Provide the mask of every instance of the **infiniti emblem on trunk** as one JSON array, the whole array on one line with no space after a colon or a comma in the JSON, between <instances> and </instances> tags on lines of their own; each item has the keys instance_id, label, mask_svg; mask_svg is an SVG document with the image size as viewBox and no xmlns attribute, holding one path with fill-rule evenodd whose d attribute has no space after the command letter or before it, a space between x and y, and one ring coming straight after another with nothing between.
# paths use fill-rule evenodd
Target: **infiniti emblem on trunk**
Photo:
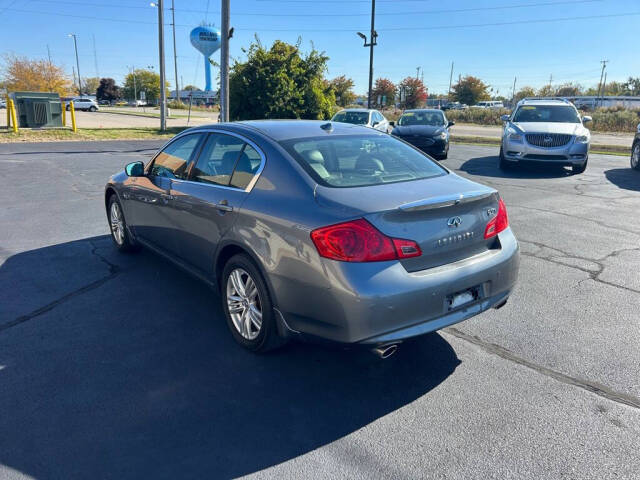
<instances>
[{"instance_id":1,"label":"infiniti emblem on trunk","mask_svg":"<svg viewBox=\"0 0 640 480\"><path fill-rule=\"evenodd\" d=\"M457 227L462 223L462 219L458 216L456 216L448 219L447 224L450 227Z\"/></svg>"}]
</instances>

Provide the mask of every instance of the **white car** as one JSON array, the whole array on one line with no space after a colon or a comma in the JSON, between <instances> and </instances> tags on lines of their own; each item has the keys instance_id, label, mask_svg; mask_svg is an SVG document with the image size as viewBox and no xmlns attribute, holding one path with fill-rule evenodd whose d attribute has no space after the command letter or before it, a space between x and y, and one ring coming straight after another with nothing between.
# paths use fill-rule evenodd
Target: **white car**
<instances>
[{"instance_id":1,"label":"white car","mask_svg":"<svg viewBox=\"0 0 640 480\"><path fill-rule=\"evenodd\" d=\"M99 110L98 104L93 100L89 98L74 98L73 100L74 106L74 110L79 110L95 112L95 111ZM70 106L71 105L67 104L66 109L68 111L70 110Z\"/></svg>"},{"instance_id":2,"label":"white car","mask_svg":"<svg viewBox=\"0 0 640 480\"><path fill-rule=\"evenodd\" d=\"M389 134L392 128L386 118L377 110L374 109L354 108L352 109L344 109L336 113L331 120L333 122L339 122L360 125L375 129Z\"/></svg>"},{"instance_id":3,"label":"white car","mask_svg":"<svg viewBox=\"0 0 640 480\"><path fill-rule=\"evenodd\" d=\"M475 105L471 107L473 108L496 109L505 109L504 105L502 101L481 101Z\"/></svg>"}]
</instances>

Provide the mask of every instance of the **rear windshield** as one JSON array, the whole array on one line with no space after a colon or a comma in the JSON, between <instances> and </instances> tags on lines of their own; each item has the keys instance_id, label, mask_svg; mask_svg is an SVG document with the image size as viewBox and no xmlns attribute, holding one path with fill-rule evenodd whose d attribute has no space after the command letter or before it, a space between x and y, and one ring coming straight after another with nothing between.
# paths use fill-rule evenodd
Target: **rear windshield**
<instances>
[{"instance_id":1,"label":"rear windshield","mask_svg":"<svg viewBox=\"0 0 640 480\"><path fill-rule=\"evenodd\" d=\"M580 123L579 115L574 107L567 105L560 105L556 106L550 105L542 105L538 106L532 105L523 105L515 113L513 122L544 122L567 123Z\"/></svg>"},{"instance_id":2,"label":"rear windshield","mask_svg":"<svg viewBox=\"0 0 640 480\"><path fill-rule=\"evenodd\" d=\"M284 141L280 143L320 185L332 187L358 187L408 181L429 178L447 174L446 170L430 158L399 140L387 135L360 135L354 136L319 137Z\"/></svg>"},{"instance_id":3,"label":"rear windshield","mask_svg":"<svg viewBox=\"0 0 640 480\"><path fill-rule=\"evenodd\" d=\"M354 124L361 125L367 125L369 118L369 112L345 111L341 111L333 116L332 121L337 122Z\"/></svg>"}]
</instances>

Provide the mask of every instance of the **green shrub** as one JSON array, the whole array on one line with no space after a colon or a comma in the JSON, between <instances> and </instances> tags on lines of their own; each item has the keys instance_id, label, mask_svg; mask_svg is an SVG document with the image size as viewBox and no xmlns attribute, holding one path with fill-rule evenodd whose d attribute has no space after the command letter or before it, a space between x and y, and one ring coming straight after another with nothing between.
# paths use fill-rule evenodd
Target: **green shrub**
<instances>
[{"instance_id":1,"label":"green shrub","mask_svg":"<svg viewBox=\"0 0 640 480\"><path fill-rule=\"evenodd\" d=\"M474 108L470 108L465 110L450 110L445 113L448 120L457 122L458 123L469 123L483 125L494 125L501 126L502 122L500 119L501 115L509 114L511 110L505 109L494 109Z\"/></svg>"}]
</instances>

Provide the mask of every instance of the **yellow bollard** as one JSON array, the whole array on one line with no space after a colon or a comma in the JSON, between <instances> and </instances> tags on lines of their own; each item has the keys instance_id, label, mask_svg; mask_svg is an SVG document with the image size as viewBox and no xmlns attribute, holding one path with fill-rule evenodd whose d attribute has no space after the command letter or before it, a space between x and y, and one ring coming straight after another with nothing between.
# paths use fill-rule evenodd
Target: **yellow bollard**
<instances>
[{"instance_id":1,"label":"yellow bollard","mask_svg":"<svg viewBox=\"0 0 640 480\"><path fill-rule=\"evenodd\" d=\"M62 126L65 127L66 125L66 107L65 102L61 102L62 108Z\"/></svg>"},{"instance_id":2,"label":"yellow bollard","mask_svg":"<svg viewBox=\"0 0 640 480\"><path fill-rule=\"evenodd\" d=\"M70 100L69 104L70 108L70 113L72 126L72 130L74 133L77 132L77 128L75 115L74 102Z\"/></svg>"},{"instance_id":3,"label":"yellow bollard","mask_svg":"<svg viewBox=\"0 0 640 480\"><path fill-rule=\"evenodd\" d=\"M14 100L9 100L9 104L6 106L12 111L10 112L12 123L12 129L14 133L18 133L18 125L16 117L16 112L15 105L13 101Z\"/></svg>"}]
</instances>

